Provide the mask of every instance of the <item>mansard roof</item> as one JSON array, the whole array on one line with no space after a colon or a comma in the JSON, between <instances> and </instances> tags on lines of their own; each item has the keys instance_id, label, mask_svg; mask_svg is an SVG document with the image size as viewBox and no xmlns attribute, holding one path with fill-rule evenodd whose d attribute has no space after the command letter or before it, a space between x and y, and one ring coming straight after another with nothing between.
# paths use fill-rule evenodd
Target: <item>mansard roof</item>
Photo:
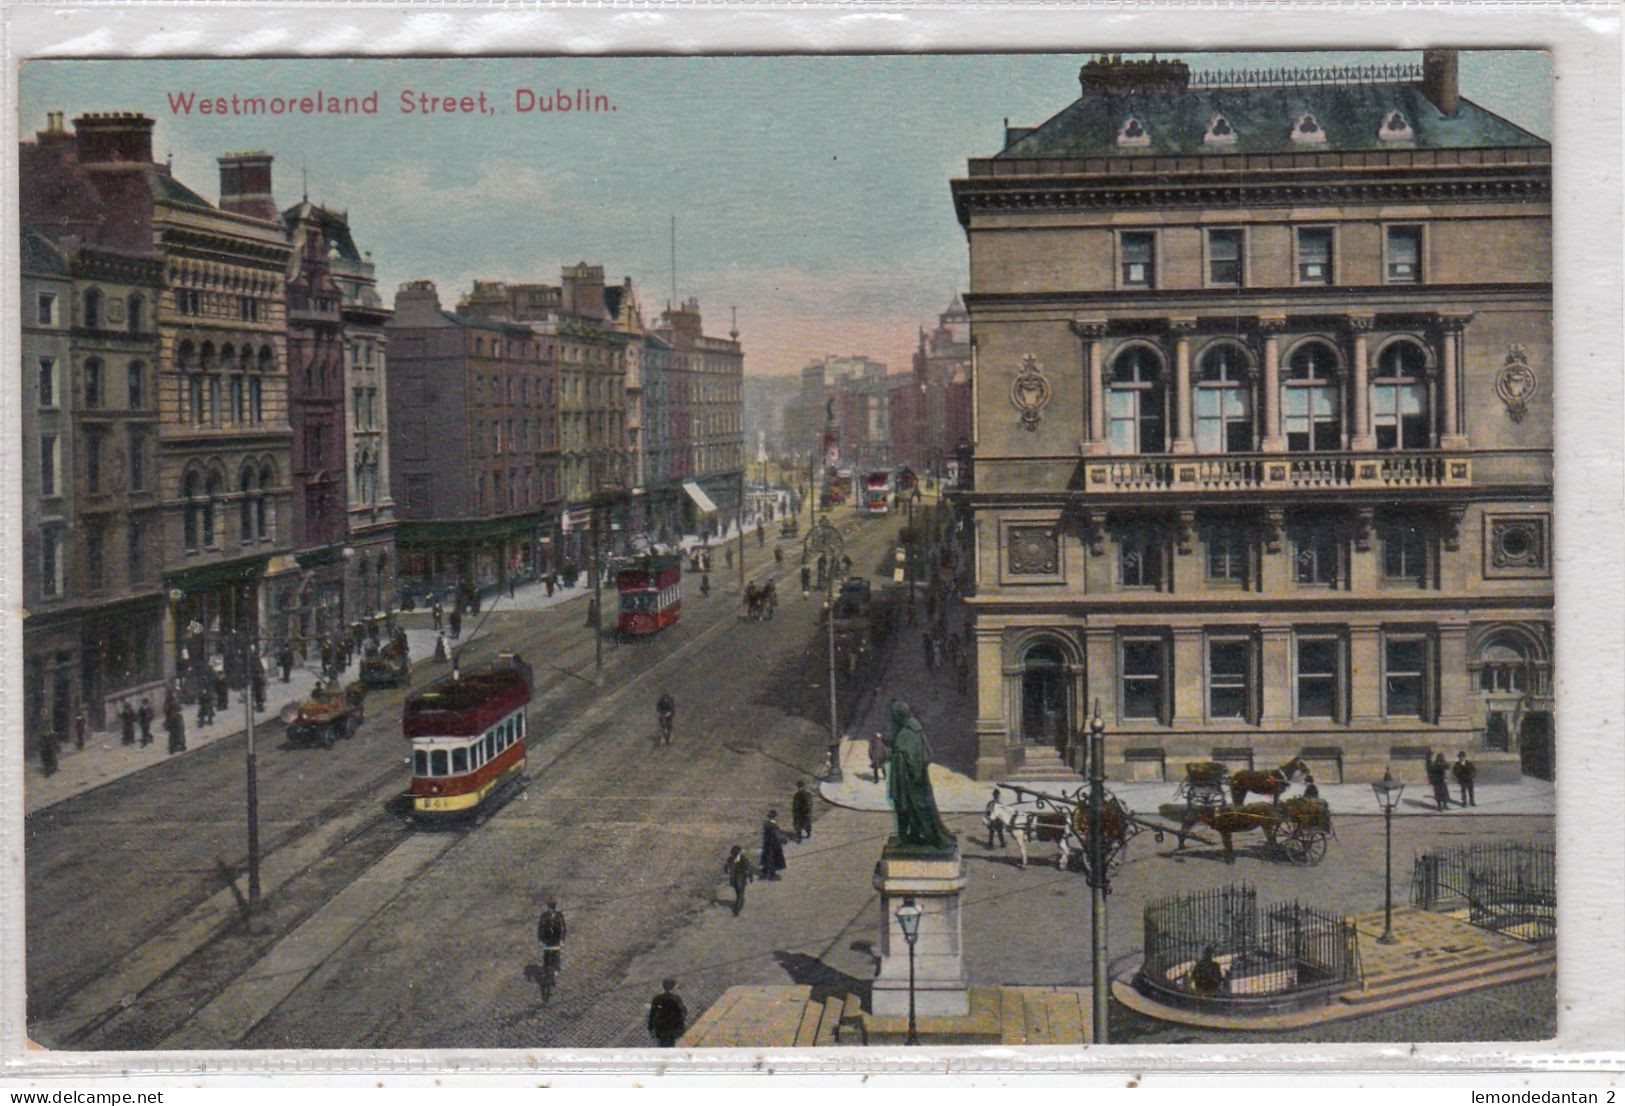
<instances>
[{"instance_id":1,"label":"mansard roof","mask_svg":"<svg viewBox=\"0 0 1625 1106\"><path fill-rule=\"evenodd\" d=\"M363 259L353 240L347 219L347 212L331 210L313 203L306 199L282 212L283 223L291 228L302 222L314 222L322 232L324 248L330 251L336 249L340 257L347 261L360 263Z\"/></svg>"},{"instance_id":2,"label":"mansard roof","mask_svg":"<svg viewBox=\"0 0 1625 1106\"><path fill-rule=\"evenodd\" d=\"M1030 158L1133 157L1202 154L1259 154L1300 152L1307 149L1338 152L1398 148L1419 149L1546 147L1548 142L1462 97L1453 116L1444 115L1414 82L1376 82L1298 86L1115 90L1083 96L1035 129L1014 131L996 159ZM1413 135L1399 142L1380 137L1384 121L1397 109ZM1310 144L1293 138L1294 125L1307 113L1325 137ZM1222 117L1234 141L1212 142L1204 140L1215 120ZM1130 119L1138 120L1134 142L1118 141Z\"/></svg>"}]
</instances>

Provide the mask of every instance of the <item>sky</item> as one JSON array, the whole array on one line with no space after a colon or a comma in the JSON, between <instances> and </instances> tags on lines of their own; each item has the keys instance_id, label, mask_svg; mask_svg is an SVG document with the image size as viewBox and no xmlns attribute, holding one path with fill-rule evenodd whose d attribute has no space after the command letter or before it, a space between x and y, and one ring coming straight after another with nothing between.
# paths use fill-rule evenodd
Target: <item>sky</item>
<instances>
[{"instance_id":1,"label":"sky","mask_svg":"<svg viewBox=\"0 0 1625 1106\"><path fill-rule=\"evenodd\" d=\"M929 326L967 281L967 252L947 182L965 173L967 159L997 153L1005 124L1036 126L1078 97L1077 70L1089 55L1073 54L561 58L270 59L29 61L19 73L20 132L43 129L47 112L141 111L156 119L155 157L172 157L175 177L213 201L218 193L217 156L257 148L273 153L276 203L284 209L302 198L347 211L358 247L372 254L386 303L404 280L434 279L448 309L476 278L558 283L561 266L583 260L603 265L610 281L631 276L649 322L672 296L671 217L676 216L677 295L698 297L708 333L725 334L736 307L748 373L791 373L826 354L862 354L906 371L920 325ZM1551 72L1548 55L1533 51L1468 51L1461 55L1462 95L1545 138L1551 135ZM379 95L377 115L220 116L177 111L177 97L307 97ZM1419 51L1176 55L1196 69L1418 62ZM614 110L565 114L517 110L527 90L545 98L581 89L607 97ZM401 96L474 96L483 90L491 114L405 114Z\"/></svg>"}]
</instances>

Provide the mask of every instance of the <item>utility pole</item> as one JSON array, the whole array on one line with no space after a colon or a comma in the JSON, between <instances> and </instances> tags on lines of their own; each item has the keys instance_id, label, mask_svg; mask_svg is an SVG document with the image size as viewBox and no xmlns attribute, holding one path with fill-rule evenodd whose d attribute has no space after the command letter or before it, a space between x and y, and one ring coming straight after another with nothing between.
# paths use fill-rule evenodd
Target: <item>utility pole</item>
<instances>
[{"instance_id":1,"label":"utility pole","mask_svg":"<svg viewBox=\"0 0 1625 1106\"><path fill-rule=\"evenodd\" d=\"M1089 882L1091 894L1092 964L1092 1045L1108 1044L1107 916L1106 911L1107 872L1103 836L1104 774L1104 722L1101 718L1097 699L1091 723L1089 794Z\"/></svg>"},{"instance_id":2,"label":"utility pole","mask_svg":"<svg viewBox=\"0 0 1625 1106\"><path fill-rule=\"evenodd\" d=\"M744 595L746 587L746 575L745 560L746 554L745 531L745 502L744 477L742 472L741 479L738 515L738 562L740 595Z\"/></svg>"}]
</instances>

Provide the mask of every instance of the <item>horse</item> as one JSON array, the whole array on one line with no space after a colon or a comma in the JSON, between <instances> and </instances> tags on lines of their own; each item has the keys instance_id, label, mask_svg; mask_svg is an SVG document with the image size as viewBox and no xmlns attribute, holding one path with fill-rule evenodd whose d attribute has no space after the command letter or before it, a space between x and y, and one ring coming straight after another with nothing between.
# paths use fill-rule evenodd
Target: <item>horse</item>
<instances>
[{"instance_id":1,"label":"horse","mask_svg":"<svg viewBox=\"0 0 1625 1106\"><path fill-rule=\"evenodd\" d=\"M1294 757L1279 768L1266 771L1240 770L1231 775L1230 784L1234 807L1244 807L1248 793L1267 796L1274 802L1278 802L1294 777L1308 772L1308 768L1301 757Z\"/></svg>"}]
</instances>

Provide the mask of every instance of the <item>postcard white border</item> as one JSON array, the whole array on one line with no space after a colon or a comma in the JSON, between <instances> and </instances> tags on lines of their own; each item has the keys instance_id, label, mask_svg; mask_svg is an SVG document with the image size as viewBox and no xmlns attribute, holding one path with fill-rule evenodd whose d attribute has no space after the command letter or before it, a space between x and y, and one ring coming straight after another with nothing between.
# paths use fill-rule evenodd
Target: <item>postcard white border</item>
<instances>
[{"instance_id":1,"label":"postcard white border","mask_svg":"<svg viewBox=\"0 0 1625 1106\"><path fill-rule=\"evenodd\" d=\"M909 1079L950 1072L970 1084L1059 1074L1122 1086L1118 1073L1411 1073L1625 1071L1625 671L1622 486L1620 8L1600 3L1103 3L866 5L690 3L518 8L503 4L152 4L124 0L75 6L13 1L5 7L4 208L0 229L6 251L3 341L6 418L0 426L0 520L20 519L16 148L18 60L29 57L508 55L520 53L919 52L1284 49L1538 47L1554 54L1555 280L1556 519L1557 697L1565 734L1557 827L1560 860L1559 1037L1556 1042L1512 1045L1251 1046L1220 1049L1125 1046L1067 1052L1026 1049L833 1050L771 1053L770 1069L789 1077L887 1072ZM0 773L0 1047L5 1051L0 1080L56 1087L119 1079L125 1085L244 1085L273 1075L281 1084L414 1085L429 1076L521 1085L642 1081L657 1069L690 1077L760 1071L758 1053L547 1050L409 1052L45 1053L24 1051L21 778ZM19 759L16 694L21 684L20 542L11 541L0 559L0 586L13 613L0 630L0 714L6 765Z\"/></svg>"}]
</instances>

